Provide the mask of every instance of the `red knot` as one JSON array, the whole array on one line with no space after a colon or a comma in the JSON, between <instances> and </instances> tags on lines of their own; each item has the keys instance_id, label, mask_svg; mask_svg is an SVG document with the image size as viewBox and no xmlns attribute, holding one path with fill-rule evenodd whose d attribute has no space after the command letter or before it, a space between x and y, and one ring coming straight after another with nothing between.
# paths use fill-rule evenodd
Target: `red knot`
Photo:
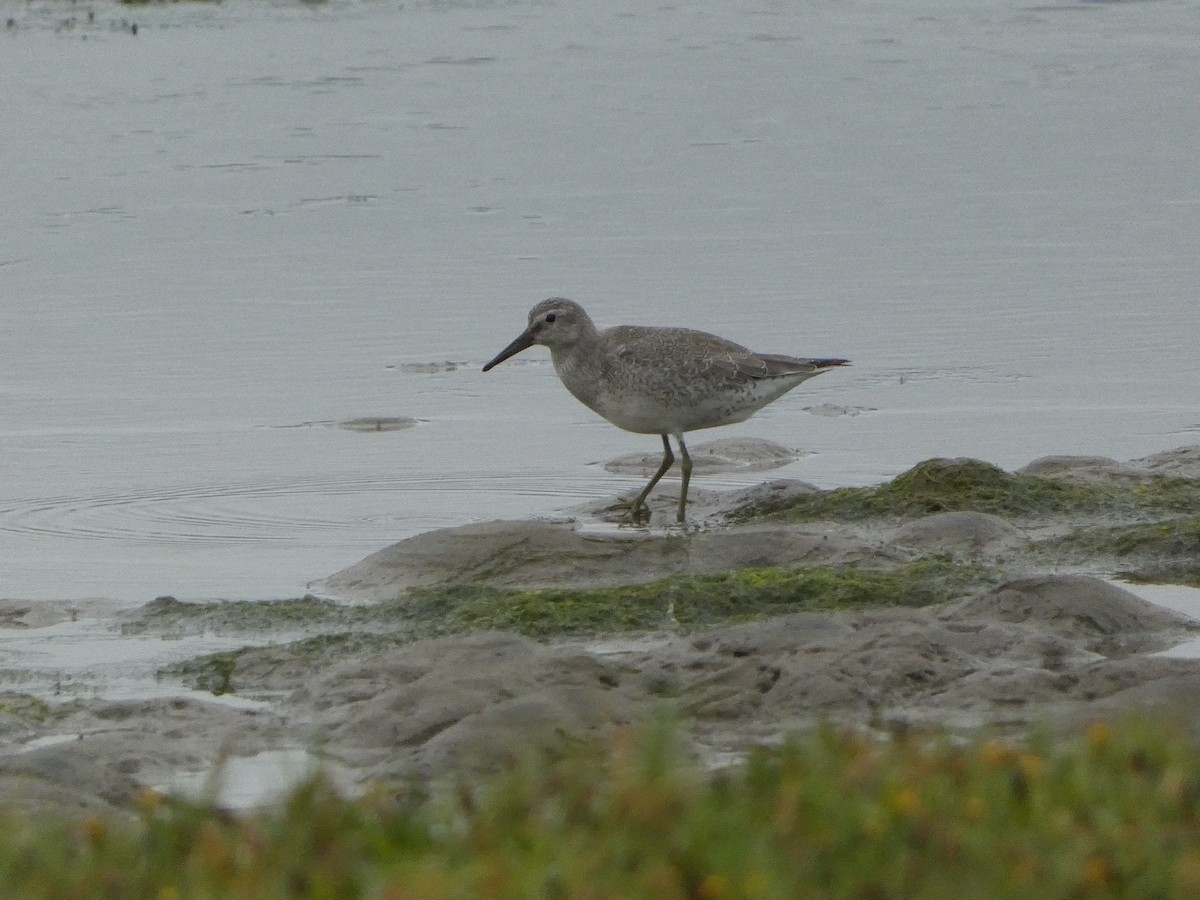
<instances>
[{"instance_id":1,"label":"red knot","mask_svg":"<svg viewBox=\"0 0 1200 900\"><path fill-rule=\"evenodd\" d=\"M659 468L630 506L630 519L641 522L649 516L644 501L675 460L668 436L674 436L680 448L682 479L677 518L683 524L692 465L683 437L686 432L740 422L808 379L849 362L842 359L815 359L756 353L721 337L691 329L667 327L621 326L598 330L581 305L563 298L550 298L535 305L529 313L527 328L482 369L486 371L535 344L549 347L557 376L573 396L611 423L632 433L661 435L665 455Z\"/></svg>"}]
</instances>

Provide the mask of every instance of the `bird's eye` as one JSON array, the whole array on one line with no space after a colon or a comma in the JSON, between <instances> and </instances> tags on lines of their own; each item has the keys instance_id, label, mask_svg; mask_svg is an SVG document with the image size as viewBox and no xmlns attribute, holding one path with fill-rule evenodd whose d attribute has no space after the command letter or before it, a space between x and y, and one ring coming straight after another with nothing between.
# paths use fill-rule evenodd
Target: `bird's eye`
<instances>
[{"instance_id":1,"label":"bird's eye","mask_svg":"<svg viewBox=\"0 0 1200 900\"><path fill-rule=\"evenodd\" d=\"M547 323L553 323L556 319L556 313L548 313L543 320Z\"/></svg>"}]
</instances>

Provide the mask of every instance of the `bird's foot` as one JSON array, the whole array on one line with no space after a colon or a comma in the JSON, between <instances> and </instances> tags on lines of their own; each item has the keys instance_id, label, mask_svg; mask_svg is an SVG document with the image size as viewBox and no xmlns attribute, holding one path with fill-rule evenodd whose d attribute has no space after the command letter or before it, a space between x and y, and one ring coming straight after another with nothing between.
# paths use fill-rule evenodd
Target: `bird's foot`
<instances>
[{"instance_id":1,"label":"bird's foot","mask_svg":"<svg viewBox=\"0 0 1200 900\"><path fill-rule=\"evenodd\" d=\"M607 521L628 525L643 527L649 524L651 516L650 507L644 502L634 508L632 498L620 498L618 501L602 509L603 518Z\"/></svg>"}]
</instances>

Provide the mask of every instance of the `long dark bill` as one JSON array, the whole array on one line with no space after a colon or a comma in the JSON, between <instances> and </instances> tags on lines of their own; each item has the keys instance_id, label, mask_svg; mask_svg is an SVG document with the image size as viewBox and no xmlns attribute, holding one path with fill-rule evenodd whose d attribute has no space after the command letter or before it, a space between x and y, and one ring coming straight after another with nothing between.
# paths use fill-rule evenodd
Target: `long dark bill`
<instances>
[{"instance_id":1,"label":"long dark bill","mask_svg":"<svg viewBox=\"0 0 1200 900\"><path fill-rule=\"evenodd\" d=\"M533 345L534 341L532 333L528 329L523 332L493 359L484 366L482 371L486 372L500 363Z\"/></svg>"}]
</instances>

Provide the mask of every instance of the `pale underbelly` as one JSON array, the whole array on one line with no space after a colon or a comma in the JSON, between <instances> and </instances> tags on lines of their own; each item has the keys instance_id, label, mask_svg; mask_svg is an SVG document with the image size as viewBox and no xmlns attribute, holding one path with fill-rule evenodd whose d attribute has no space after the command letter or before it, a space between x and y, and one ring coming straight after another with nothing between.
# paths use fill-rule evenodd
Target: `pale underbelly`
<instances>
[{"instance_id":1,"label":"pale underbelly","mask_svg":"<svg viewBox=\"0 0 1200 900\"><path fill-rule=\"evenodd\" d=\"M746 420L759 408L761 404L709 403L665 406L651 402L597 405L595 411L616 426L630 432L642 434L675 434L736 423Z\"/></svg>"}]
</instances>

